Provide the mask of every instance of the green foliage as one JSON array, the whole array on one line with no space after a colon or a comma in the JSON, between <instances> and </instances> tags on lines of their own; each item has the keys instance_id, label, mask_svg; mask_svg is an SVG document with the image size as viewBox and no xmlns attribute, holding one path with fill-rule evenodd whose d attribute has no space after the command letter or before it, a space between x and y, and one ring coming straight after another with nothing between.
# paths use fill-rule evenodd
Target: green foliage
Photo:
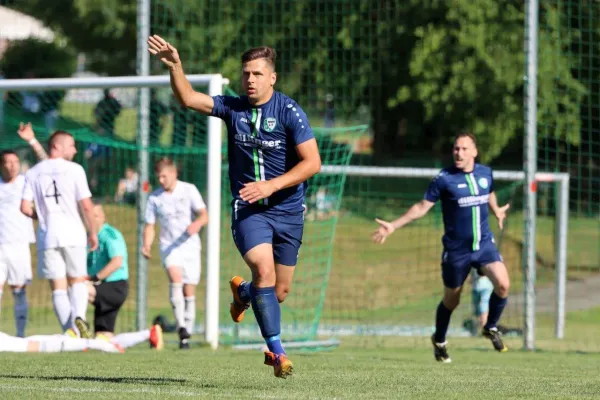
<instances>
[{"instance_id":1,"label":"green foliage","mask_svg":"<svg viewBox=\"0 0 600 400\"><path fill-rule=\"evenodd\" d=\"M240 91L240 54L249 47L268 45L278 49L278 89L297 99L314 121L323 117L326 94L333 94L337 121L345 125L369 122L375 134L375 151L380 159L401 157L403 151L431 153L439 160L446 152L453 134L462 129L471 130L479 136L482 161L491 161L512 145L520 145L523 129L523 98L525 66L524 44L525 4L508 0L457 0L449 1L391 0L385 2L314 0L280 2L271 0L242 1L217 2L205 0L154 0L151 5L152 32L162 35L178 47L188 73L221 72L230 79L233 90ZM576 145L581 142L582 106L590 90L575 73L588 63L587 72L600 68L596 61L572 56L572 52L583 52L581 30L593 31L595 39L599 39L600 25L584 1L568 2L540 2L539 56L539 126L552 126L541 133ZM32 0L13 6L36 17L67 38L70 46L87 55L89 68L104 75L135 74L136 35L136 1L52 0L52 8L43 0ZM163 73L165 68L153 60L153 73ZM369 120L358 112L365 105L370 109Z\"/></svg>"},{"instance_id":2,"label":"green foliage","mask_svg":"<svg viewBox=\"0 0 600 400\"><path fill-rule=\"evenodd\" d=\"M7 78L25 78L32 75L38 78L53 78L70 76L74 73L76 66L76 56L72 49L65 46L61 46L56 43L49 43L32 39L12 42L5 53L0 63L0 68L4 73Z\"/></svg>"},{"instance_id":3,"label":"green foliage","mask_svg":"<svg viewBox=\"0 0 600 400\"><path fill-rule=\"evenodd\" d=\"M70 46L78 52L86 53L87 67L94 71L110 75L128 75L135 74L136 42L136 0L108 0L104 1L86 0L31 0L18 4L13 8L38 18L49 27L67 38Z\"/></svg>"}]
</instances>

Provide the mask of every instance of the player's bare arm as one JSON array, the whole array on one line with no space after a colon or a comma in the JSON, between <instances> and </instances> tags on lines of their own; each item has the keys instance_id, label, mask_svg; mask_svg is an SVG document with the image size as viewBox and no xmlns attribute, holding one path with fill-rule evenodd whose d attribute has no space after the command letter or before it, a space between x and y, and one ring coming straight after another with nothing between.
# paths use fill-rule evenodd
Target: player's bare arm
<instances>
[{"instance_id":1,"label":"player's bare arm","mask_svg":"<svg viewBox=\"0 0 600 400\"><path fill-rule=\"evenodd\" d=\"M20 209L22 213L28 217L33 219L37 219L37 215L34 208L33 203L32 201L26 200L22 200Z\"/></svg>"},{"instance_id":2,"label":"player's bare arm","mask_svg":"<svg viewBox=\"0 0 600 400\"><path fill-rule=\"evenodd\" d=\"M97 229L94 218L94 206L91 198L84 198L79 201L79 205L87 228L88 234L88 242L90 251L94 251L98 248L98 244Z\"/></svg>"},{"instance_id":3,"label":"player's bare arm","mask_svg":"<svg viewBox=\"0 0 600 400\"><path fill-rule=\"evenodd\" d=\"M399 229L413 221L421 218L426 215L429 210L433 207L435 203L424 199L409 208L402 216L392 222L388 222L380 219L376 219L376 222L380 225L378 229L372 233L372 238L373 242L380 244L384 243L387 237L391 235L396 229Z\"/></svg>"},{"instance_id":4,"label":"player's bare arm","mask_svg":"<svg viewBox=\"0 0 600 400\"><path fill-rule=\"evenodd\" d=\"M214 106L214 102L211 96L195 91L186 77L182 65L177 49L158 35L153 35L148 38L148 51L155 56L169 68L171 86L177 100L186 107L191 108L203 114L208 115L212 112Z\"/></svg>"},{"instance_id":5,"label":"player's bare arm","mask_svg":"<svg viewBox=\"0 0 600 400\"><path fill-rule=\"evenodd\" d=\"M142 255L147 259L151 259L151 247L154 240L155 234L154 224L150 224L146 223L144 227L143 236Z\"/></svg>"},{"instance_id":6,"label":"player's bare arm","mask_svg":"<svg viewBox=\"0 0 600 400\"><path fill-rule=\"evenodd\" d=\"M262 199L267 198L277 191L300 184L304 182L319 172L321 168L321 160L316 140L312 138L296 146L296 150L301 161L286 173L273 179L266 181L251 182L246 184L240 192L242 199L250 203L254 203Z\"/></svg>"},{"instance_id":7,"label":"player's bare arm","mask_svg":"<svg viewBox=\"0 0 600 400\"><path fill-rule=\"evenodd\" d=\"M507 203L506 205L500 207L497 201L497 197L495 192L491 192L489 196L488 203L490 208L496 217L498 221L498 225L500 229L503 229L503 223L506 217L506 213L510 206L511 205Z\"/></svg>"},{"instance_id":8,"label":"player's bare arm","mask_svg":"<svg viewBox=\"0 0 600 400\"><path fill-rule=\"evenodd\" d=\"M200 232L201 228L207 224L208 222L208 213L206 208L203 208L197 212L197 215L194 221L190 224L186 230L187 234L191 236L196 234Z\"/></svg>"},{"instance_id":9,"label":"player's bare arm","mask_svg":"<svg viewBox=\"0 0 600 400\"><path fill-rule=\"evenodd\" d=\"M89 278L93 283L97 282L102 281L110 276L114 272L120 268L123 263L123 256L116 256L111 259L107 265L94 276Z\"/></svg>"},{"instance_id":10,"label":"player's bare arm","mask_svg":"<svg viewBox=\"0 0 600 400\"><path fill-rule=\"evenodd\" d=\"M44 160L48 158L48 154L46 152L43 147L35 137L35 134L29 121L26 125L22 121L17 131L18 135L24 140L30 144L35 153L38 160Z\"/></svg>"}]
</instances>

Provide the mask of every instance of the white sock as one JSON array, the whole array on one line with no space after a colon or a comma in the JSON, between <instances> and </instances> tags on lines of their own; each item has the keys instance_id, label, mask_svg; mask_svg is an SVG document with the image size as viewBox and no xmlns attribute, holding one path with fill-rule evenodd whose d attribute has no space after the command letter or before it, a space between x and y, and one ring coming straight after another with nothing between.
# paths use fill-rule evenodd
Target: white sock
<instances>
[{"instance_id":1,"label":"white sock","mask_svg":"<svg viewBox=\"0 0 600 400\"><path fill-rule=\"evenodd\" d=\"M123 333L115 336L110 340L120 345L121 347L126 348L132 347L138 344L149 340L150 336L150 330L145 330L141 331L128 333Z\"/></svg>"},{"instance_id":2,"label":"white sock","mask_svg":"<svg viewBox=\"0 0 600 400\"><path fill-rule=\"evenodd\" d=\"M73 299L71 300L73 304L73 308L75 312L74 318L79 317L86 320L86 316L88 304L88 290L86 282L80 282L72 284L72 295Z\"/></svg>"},{"instance_id":3,"label":"white sock","mask_svg":"<svg viewBox=\"0 0 600 400\"><path fill-rule=\"evenodd\" d=\"M27 352L28 343L28 339L14 337L1 332L0 333L0 352Z\"/></svg>"},{"instance_id":4,"label":"white sock","mask_svg":"<svg viewBox=\"0 0 600 400\"><path fill-rule=\"evenodd\" d=\"M68 337L61 335L37 335L35 336L28 337L29 340L39 342L39 352L44 353L55 353L63 351L81 351L85 350L85 347L80 339L69 338L78 342L72 344L69 349L65 348L65 342Z\"/></svg>"},{"instance_id":5,"label":"white sock","mask_svg":"<svg viewBox=\"0 0 600 400\"><path fill-rule=\"evenodd\" d=\"M22 288L13 290L14 302L14 313L17 333L16 334L17 337L24 337L26 322L27 324L28 310L28 305L25 288Z\"/></svg>"},{"instance_id":6,"label":"white sock","mask_svg":"<svg viewBox=\"0 0 600 400\"><path fill-rule=\"evenodd\" d=\"M185 322L185 327L189 334L192 334L194 329L196 312L196 305L195 301L196 299L194 295L189 297L185 297L185 310L184 314Z\"/></svg>"},{"instance_id":7,"label":"white sock","mask_svg":"<svg viewBox=\"0 0 600 400\"><path fill-rule=\"evenodd\" d=\"M88 348L94 350L102 351L112 353L119 353L119 350L112 341L108 341L100 339L84 339L86 342Z\"/></svg>"},{"instance_id":8,"label":"white sock","mask_svg":"<svg viewBox=\"0 0 600 400\"><path fill-rule=\"evenodd\" d=\"M112 343L103 340L95 339L88 339L74 338L62 335L39 335L27 338L27 340L32 340L40 343L39 351L45 353L68 352L73 352L84 351L88 349L97 350L114 353L120 352Z\"/></svg>"},{"instance_id":9,"label":"white sock","mask_svg":"<svg viewBox=\"0 0 600 400\"><path fill-rule=\"evenodd\" d=\"M170 283L169 287L171 292L169 293L175 319L177 324L177 328L185 327L184 312L184 298L182 289L184 285L181 283Z\"/></svg>"},{"instance_id":10,"label":"white sock","mask_svg":"<svg viewBox=\"0 0 600 400\"><path fill-rule=\"evenodd\" d=\"M54 310L57 317L61 326L63 332L71 327L71 303L67 294L67 291L63 289L58 289L53 291L52 295L53 301Z\"/></svg>"}]
</instances>

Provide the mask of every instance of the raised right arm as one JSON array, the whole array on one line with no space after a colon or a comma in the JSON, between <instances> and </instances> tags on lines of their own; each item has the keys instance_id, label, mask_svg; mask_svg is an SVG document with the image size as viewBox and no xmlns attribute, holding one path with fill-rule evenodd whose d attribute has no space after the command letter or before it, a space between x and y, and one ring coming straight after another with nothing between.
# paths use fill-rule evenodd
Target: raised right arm
<instances>
[{"instance_id":1,"label":"raised right arm","mask_svg":"<svg viewBox=\"0 0 600 400\"><path fill-rule=\"evenodd\" d=\"M212 97L200 92L195 91L185 75L177 49L170 44L158 35L151 35L148 40L148 51L155 56L169 68L171 86L176 99L184 106L195 110L206 115L211 115L214 106L214 102Z\"/></svg>"},{"instance_id":2,"label":"raised right arm","mask_svg":"<svg viewBox=\"0 0 600 400\"><path fill-rule=\"evenodd\" d=\"M214 102L212 97L200 92L195 91L184 74L181 62L170 67L169 66L170 80L172 89L175 96L180 103L186 107L193 109L205 115L211 115L214 106Z\"/></svg>"}]
</instances>

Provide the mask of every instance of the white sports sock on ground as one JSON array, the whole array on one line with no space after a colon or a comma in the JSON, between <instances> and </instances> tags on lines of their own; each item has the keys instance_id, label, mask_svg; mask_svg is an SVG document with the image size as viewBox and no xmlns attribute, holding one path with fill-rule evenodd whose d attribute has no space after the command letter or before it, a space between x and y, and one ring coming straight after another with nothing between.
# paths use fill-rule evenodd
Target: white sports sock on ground
<instances>
[{"instance_id":1,"label":"white sports sock on ground","mask_svg":"<svg viewBox=\"0 0 600 400\"><path fill-rule=\"evenodd\" d=\"M184 307L183 284L181 283L170 283L169 287L169 291L170 301L172 305L174 316L177 324L177 328L185 327L184 312Z\"/></svg>"},{"instance_id":2,"label":"white sports sock on ground","mask_svg":"<svg viewBox=\"0 0 600 400\"><path fill-rule=\"evenodd\" d=\"M196 305L195 301L196 299L194 295L189 297L185 297L185 313L184 311L185 327L189 334L192 334L194 329L196 313Z\"/></svg>"},{"instance_id":3,"label":"white sports sock on ground","mask_svg":"<svg viewBox=\"0 0 600 400\"><path fill-rule=\"evenodd\" d=\"M143 330L143 331L124 333L115 336L110 340L120 345L121 347L126 348L132 347L138 344L149 340L150 336L150 330Z\"/></svg>"},{"instance_id":4,"label":"white sports sock on ground","mask_svg":"<svg viewBox=\"0 0 600 400\"><path fill-rule=\"evenodd\" d=\"M54 310L60 324L63 332L71 327L71 303L67 294L67 291L63 289L57 289L52 292L52 295Z\"/></svg>"},{"instance_id":5,"label":"white sports sock on ground","mask_svg":"<svg viewBox=\"0 0 600 400\"><path fill-rule=\"evenodd\" d=\"M27 338L27 340L32 340L40 343L40 352L46 353L67 352L73 352L84 351L88 349L96 350L114 353L118 353L120 351L113 344L104 340L94 339L88 339L74 338L63 335L40 335Z\"/></svg>"},{"instance_id":6,"label":"white sports sock on ground","mask_svg":"<svg viewBox=\"0 0 600 400\"><path fill-rule=\"evenodd\" d=\"M106 352L115 353L120 353L119 349L115 346L113 342L100 339L82 339L86 341L87 348L94 350L102 351Z\"/></svg>"},{"instance_id":7,"label":"white sports sock on ground","mask_svg":"<svg viewBox=\"0 0 600 400\"><path fill-rule=\"evenodd\" d=\"M24 337L25 327L27 323L28 311L28 305L25 288L19 289L13 289L14 303L14 312L16 328L17 333L16 334L17 337Z\"/></svg>"}]
</instances>

